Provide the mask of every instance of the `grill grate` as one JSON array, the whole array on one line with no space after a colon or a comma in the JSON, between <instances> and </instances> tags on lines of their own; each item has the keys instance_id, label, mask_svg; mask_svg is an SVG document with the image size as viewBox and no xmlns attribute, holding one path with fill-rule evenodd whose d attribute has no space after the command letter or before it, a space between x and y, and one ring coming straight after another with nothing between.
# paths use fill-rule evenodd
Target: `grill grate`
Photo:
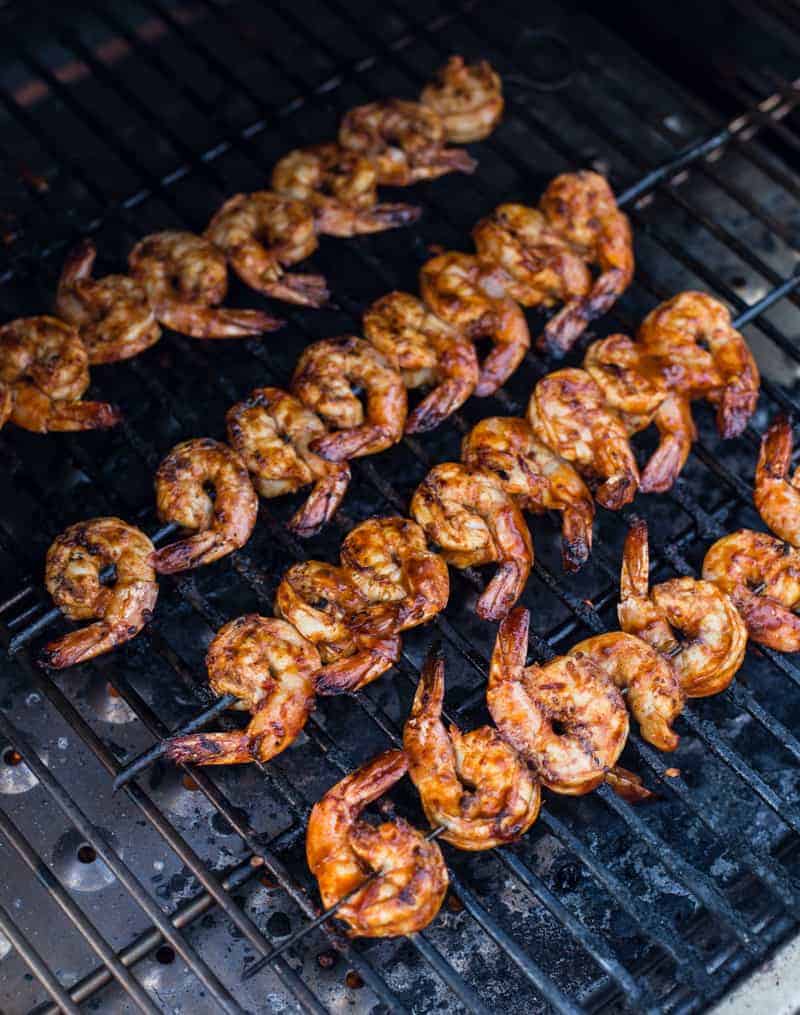
<instances>
[{"instance_id":1,"label":"grill grate","mask_svg":"<svg viewBox=\"0 0 800 1015\"><path fill-rule=\"evenodd\" d=\"M33 667L23 645L54 620L38 581L44 550L58 530L78 518L113 511L154 530L149 483L154 466L175 440L221 427L224 408L259 381L284 385L300 348L313 338L356 328L363 305L389 287L411 288L430 243L463 248L474 220L505 198L536 196L550 175L589 162L607 170L634 220L640 264L636 285L601 327L629 329L654 302L692 284L728 299L744 324L766 377L755 427L731 447L720 444L701 410L701 438L673 495L642 502L657 543L655 578L696 569L711 538L754 519L749 484L760 427L776 407L798 408L797 296L792 293L800 232L792 213L800 183L780 157L798 151L794 87L752 71L730 84L731 99L748 112L726 129L694 99L653 73L594 22L547 11L533 28L471 4L418 15L392 3L363 17L339 2L257 5L145 1L129 9L95 6L87 22L58 23L44 45L33 45L17 20L5 26L15 61L0 87L8 145L0 180L18 214L0 278L6 316L38 310L52 291L60 259L79 233L96 232L101 253L120 263L135 237L170 224L199 229L225 193L263 185L270 166L288 147L325 138L344 109L377 94L412 94L450 51L487 55L510 82L511 115L481 149L477 176L414 188L427 214L414 230L322 246L319 257L341 306L314 313L291 310L289 329L264 341L209 347L171 335L136 361L94 372L128 412L121 431L42 442L16 431L0 437L0 459L13 487L0 515L0 632L20 652L7 666L0 734L9 747L0 770L0 836L9 873L0 911L0 928L13 946L2 1006L18 1011L44 996L68 1012L87 1001L208 1011L333 1009L346 997L361 1011L460 1006L473 1011L698 1010L796 926L800 868L796 724L800 671L792 658L753 649L731 691L685 710L679 754L667 760L633 735L624 756L659 788L661 802L637 811L605 789L583 800L549 799L525 841L483 857L445 852L454 877L446 911L428 930L405 941L349 944L318 922L314 887L302 859L302 839L309 806L331 782L398 738L431 631L410 632L396 679L384 679L353 700L326 700L296 745L269 765L233 772L153 770L112 799L107 790L127 759L191 719L208 699L200 660L213 630L247 608L269 612L276 583L291 560L335 554L344 531L368 514L404 510L410 492L433 461L456 457L460 436L480 416L521 411L532 384L549 366L532 356L496 399L467 407L446 428L357 465L352 489L332 529L301 546L282 527L293 506L262 502L259 529L244 551L202 572L164 582L155 624L134 642L73 674L46 674ZM557 527L545 519L534 528L538 559L524 602L533 612L532 651L544 659L588 633L612 627L624 518L602 515L592 562L579 577L560 575ZM448 652L448 707L465 726L481 721L486 665L493 634L470 613L480 576L453 573L453 602L436 625ZM552 75L563 88L533 91L528 80L539 60L567 62ZM54 940L54 901L70 923L69 942ZM396 805L420 821L412 793L400 791ZM45 893L16 891L34 869ZM242 971L264 956L270 969L243 981ZM29 81L46 90L31 108Z\"/></svg>"}]
</instances>

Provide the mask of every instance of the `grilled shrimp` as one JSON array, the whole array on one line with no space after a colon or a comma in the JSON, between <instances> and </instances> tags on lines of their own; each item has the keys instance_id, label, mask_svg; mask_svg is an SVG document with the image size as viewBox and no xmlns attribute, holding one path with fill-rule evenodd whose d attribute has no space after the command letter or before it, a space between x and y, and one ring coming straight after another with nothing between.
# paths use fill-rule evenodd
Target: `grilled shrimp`
<instances>
[{"instance_id":1,"label":"grilled shrimp","mask_svg":"<svg viewBox=\"0 0 800 1015\"><path fill-rule=\"evenodd\" d=\"M314 486L307 500L289 522L289 529L303 537L311 537L331 518L340 505L350 481L350 469L347 463L330 463L309 450L311 440L328 432L320 419L293 396L277 388L266 387L253 390L247 399L234 405L226 414L227 433L229 442L249 470L254 487L261 496L267 499L294 492L310 484Z\"/></svg>"},{"instance_id":2,"label":"grilled shrimp","mask_svg":"<svg viewBox=\"0 0 800 1015\"><path fill-rule=\"evenodd\" d=\"M621 695L614 683L590 657L560 656L542 666L525 666L528 647L529 612L517 607L500 625L491 661L487 694L488 709L503 737L527 759L545 786L555 792L571 795L582 795L596 788L614 766L624 746L628 732L628 715Z\"/></svg>"},{"instance_id":3,"label":"grilled shrimp","mask_svg":"<svg viewBox=\"0 0 800 1015\"><path fill-rule=\"evenodd\" d=\"M15 425L33 432L72 431L108 428L117 424L121 418L119 411L109 403L80 401L90 382L88 356L76 328L54 317L42 315L17 319L0 328L0 382L4 387L3 410Z\"/></svg>"},{"instance_id":4,"label":"grilled shrimp","mask_svg":"<svg viewBox=\"0 0 800 1015\"><path fill-rule=\"evenodd\" d=\"M427 819L433 827L444 827L442 838L461 849L474 851L488 849L516 840L530 828L538 816L541 796L540 789L523 758L492 727L484 726L464 734L454 725L448 731L442 720L444 689L444 660L439 656L431 655L423 668L409 717L404 727L403 745L409 760L409 773L419 793Z\"/></svg>"},{"instance_id":5,"label":"grilled shrimp","mask_svg":"<svg viewBox=\"0 0 800 1015\"><path fill-rule=\"evenodd\" d=\"M374 302L364 314L363 325L365 336L396 370L400 371L407 389L432 385L432 390L409 415L405 428L406 433L426 432L434 428L461 406L477 387L479 372L475 347L454 328L439 319L410 293L392 292Z\"/></svg>"},{"instance_id":6,"label":"grilled shrimp","mask_svg":"<svg viewBox=\"0 0 800 1015\"><path fill-rule=\"evenodd\" d=\"M351 625L352 618L368 604L344 568L312 560L293 565L284 575L276 593L275 612L291 624L318 649L323 664L315 678L316 691L321 694L353 692L378 678L400 660L401 640L396 634L381 638L354 631Z\"/></svg>"},{"instance_id":7,"label":"grilled shrimp","mask_svg":"<svg viewBox=\"0 0 800 1015\"><path fill-rule=\"evenodd\" d=\"M530 345L530 337L525 317L517 303L507 295L496 270L490 271L474 256L449 251L430 260L422 268L420 274L420 292L427 306L440 318L474 341L487 337L494 347L482 364L475 393L481 397L493 394L517 369Z\"/></svg>"},{"instance_id":8,"label":"grilled shrimp","mask_svg":"<svg viewBox=\"0 0 800 1015\"><path fill-rule=\"evenodd\" d=\"M762 438L755 476L754 501L761 517L766 524L777 536L796 547L800 547L800 470L796 470L790 478L792 447L792 422L781 414L770 426Z\"/></svg>"},{"instance_id":9,"label":"grilled shrimp","mask_svg":"<svg viewBox=\"0 0 800 1015\"><path fill-rule=\"evenodd\" d=\"M271 177L272 188L279 195L305 202L312 210L317 233L343 237L378 232L411 224L420 217L421 208L401 203L378 203L376 170L368 159L335 143L326 143L291 151L276 164Z\"/></svg>"},{"instance_id":10,"label":"grilled shrimp","mask_svg":"<svg viewBox=\"0 0 800 1015\"><path fill-rule=\"evenodd\" d=\"M551 451L535 437L532 428L525 419L511 417L493 417L482 420L467 434L462 444L462 459L467 466L487 470L494 474L502 487L524 509L539 513L549 510L562 512L562 558L565 571L577 571L588 558L592 543L592 528L595 511L593 497L584 482L570 464Z\"/></svg>"},{"instance_id":11,"label":"grilled shrimp","mask_svg":"<svg viewBox=\"0 0 800 1015\"><path fill-rule=\"evenodd\" d=\"M219 630L208 649L206 660L210 686L217 695L233 694L240 700L235 707L245 709L252 714L251 723L242 731L191 734L173 738L167 742L165 756L176 762L203 765L226 765L270 760L288 747L302 730L314 705L314 677L320 666L318 651L288 623L283 620L249 614L232 620Z\"/></svg>"},{"instance_id":12,"label":"grilled shrimp","mask_svg":"<svg viewBox=\"0 0 800 1015\"><path fill-rule=\"evenodd\" d=\"M597 488L593 491L598 502L610 510L618 510L633 499L639 484L639 473L625 426L619 416L607 406L601 389L586 370L567 368L545 375L536 385L529 402L527 416L536 437L553 451L573 464Z\"/></svg>"},{"instance_id":13,"label":"grilled shrimp","mask_svg":"<svg viewBox=\"0 0 800 1015\"><path fill-rule=\"evenodd\" d=\"M238 455L225 444L208 438L197 438L177 444L160 464L155 477L155 485L158 515L163 522L176 523L193 534L160 549L153 555L153 563L158 573L174 573L211 563L241 547L247 542L255 524L258 508L258 499L249 478L247 468Z\"/></svg>"},{"instance_id":14,"label":"grilled shrimp","mask_svg":"<svg viewBox=\"0 0 800 1015\"><path fill-rule=\"evenodd\" d=\"M11 386L0 381L0 430L10 417L13 407L13 392Z\"/></svg>"},{"instance_id":15,"label":"grilled shrimp","mask_svg":"<svg viewBox=\"0 0 800 1015\"><path fill-rule=\"evenodd\" d=\"M365 340L354 336L343 336L316 342L306 348L298 361L291 384L293 392L305 406L319 415L335 432L314 438L310 443L311 449L327 460L336 462L377 453L397 443L402 437L407 415L407 393L400 373L391 367L377 350ZM364 392L366 413L358 394Z\"/></svg>"},{"instance_id":16,"label":"grilled shrimp","mask_svg":"<svg viewBox=\"0 0 800 1015\"><path fill-rule=\"evenodd\" d=\"M642 323L637 336L649 356L655 359L668 385L688 399L705 398L717 407L717 427L722 438L739 437L756 407L760 382L758 369L744 337L733 328L729 311L722 303L705 293L688 291L679 294L652 310Z\"/></svg>"},{"instance_id":17,"label":"grilled shrimp","mask_svg":"<svg viewBox=\"0 0 800 1015\"><path fill-rule=\"evenodd\" d=\"M55 303L55 310L59 317L76 327L89 355L90 364L110 363L136 356L159 340L161 331L143 287L134 279L124 275L110 275L100 279L92 279L92 270L96 257L96 246L86 238L68 256L61 273Z\"/></svg>"},{"instance_id":18,"label":"grilled shrimp","mask_svg":"<svg viewBox=\"0 0 800 1015\"><path fill-rule=\"evenodd\" d=\"M422 527L430 541L436 544L447 562L459 568L498 562L498 569L476 604L476 613L484 620L498 620L505 616L522 594L533 563L533 547L529 531L518 507L491 472L470 468L459 463L444 463L432 468L414 494L409 508L411 515Z\"/></svg>"},{"instance_id":19,"label":"grilled shrimp","mask_svg":"<svg viewBox=\"0 0 800 1015\"><path fill-rule=\"evenodd\" d=\"M128 257L132 275L143 287L155 315L161 324L183 334L202 339L244 337L278 329L284 322L261 311L219 307L227 294L228 276L224 255L208 240L189 232L167 231L147 236L135 246Z\"/></svg>"},{"instance_id":20,"label":"grilled shrimp","mask_svg":"<svg viewBox=\"0 0 800 1015\"><path fill-rule=\"evenodd\" d=\"M414 933L426 927L438 913L448 886L447 870L438 845L399 817L376 826L359 819L361 811L399 781L407 771L408 761L404 753L396 750L381 754L337 783L313 808L308 823L306 845L308 866L318 882L323 906L327 909L348 896L335 915L347 924L350 936L389 937Z\"/></svg>"},{"instance_id":21,"label":"grilled shrimp","mask_svg":"<svg viewBox=\"0 0 800 1015\"><path fill-rule=\"evenodd\" d=\"M244 283L264 295L291 303L319 307L327 302L330 294L323 276L315 274L285 273L284 268L304 260L317 249L318 243L313 215L307 204L267 191L237 194L227 200L213 217L204 235L221 250L235 272Z\"/></svg>"},{"instance_id":22,"label":"grilled shrimp","mask_svg":"<svg viewBox=\"0 0 800 1015\"><path fill-rule=\"evenodd\" d=\"M398 99L389 99L356 107L350 110L341 121L338 137L339 144L344 148L358 153L368 159L376 171L378 185L405 186L424 180L431 180L451 172L473 173L478 164L462 149L444 147L445 128L441 117L427 105Z\"/></svg>"},{"instance_id":23,"label":"grilled shrimp","mask_svg":"<svg viewBox=\"0 0 800 1015\"><path fill-rule=\"evenodd\" d=\"M355 615L351 623L359 635L384 636L424 624L444 609L449 597L449 576L446 564L440 555L428 549L423 530L413 521L398 516L369 519L352 529L342 544L340 552L341 565L368 604Z\"/></svg>"},{"instance_id":24,"label":"grilled shrimp","mask_svg":"<svg viewBox=\"0 0 800 1015\"><path fill-rule=\"evenodd\" d=\"M678 674L684 694L688 697L703 697L721 692L729 685L743 660L747 641L747 627L729 597L709 581L700 581L687 577L675 578L649 588L649 558L647 524L638 519L631 527L625 541L620 586L619 622L623 630L640 638L671 660Z\"/></svg>"},{"instance_id":25,"label":"grilled shrimp","mask_svg":"<svg viewBox=\"0 0 800 1015\"><path fill-rule=\"evenodd\" d=\"M41 656L42 663L53 668L72 666L100 655L133 638L151 619L158 595L157 577L150 561L154 546L144 533L118 518L100 517L77 523L58 536L48 550L45 569L45 584L57 606L70 620L98 620L47 644ZM101 573L108 567L113 568L111 581L105 581Z\"/></svg>"},{"instance_id":26,"label":"grilled shrimp","mask_svg":"<svg viewBox=\"0 0 800 1015\"><path fill-rule=\"evenodd\" d=\"M708 551L703 562L703 578L713 583L729 596L743 618L751 639L779 651L800 652L800 618L795 611L800 604L800 552L770 534L743 529L730 534L717 541Z\"/></svg>"},{"instance_id":27,"label":"grilled shrimp","mask_svg":"<svg viewBox=\"0 0 800 1015\"><path fill-rule=\"evenodd\" d=\"M469 66L460 55L453 55L437 72L433 79L421 92L420 101L440 116L444 126L445 136L448 141L461 144L482 140L492 133L502 117L504 102L500 77L485 59Z\"/></svg>"}]
</instances>

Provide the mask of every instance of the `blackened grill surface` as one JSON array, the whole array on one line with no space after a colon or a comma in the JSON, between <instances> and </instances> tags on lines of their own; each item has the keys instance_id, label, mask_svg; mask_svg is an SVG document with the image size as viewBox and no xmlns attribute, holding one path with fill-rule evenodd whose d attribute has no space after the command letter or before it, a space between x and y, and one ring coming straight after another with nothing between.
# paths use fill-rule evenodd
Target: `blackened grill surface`
<instances>
[{"instance_id":1,"label":"blackened grill surface","mask_svg":"<svg viewBox=\"0 0 800 1015\"><path fill-rule=\"evenodd\" d=\"M467 728L486 720L482 694L495 628L475 618L476 581L453 571L451 604L439 623L408 634L399 669L353 699L323 699L298 743L268 765L192 774L160 764L115 797L110 782L120 766L208 704L203 667L204 649L219 624L251 609L268 613L281 573L303 555L335 560L344 532L369 515L402 511L431 463L457 457L463 432L482 416L522 412L534 381L553 365L531 356L496 398L471 402L441 429L356 464L354 483L333 525L301 545L284 528L298 501L262 502L257 529L245 549L210 568L163 582L155 619L147 632L112 655L51 678L35 670L25 652L1 664L0 840L4 875L0 895L0 1009L15 1013L50 1004L43 978L63 1005L69 989L87 1010L136 1011L135 993L101 947L118 952L159 1009L185 1011L454 1010L537 1011L700 1010L795 929L798 895L800 671L792 658L751 650L732 691L687 707L675 756L660 755L633 735L622 760L659 793L659 800L636 810L605 791L577 800L547 796L541 818L519 845L487 855L445 849L454 888L435 924L411 940L356 943L336 953L321 928L306 933L259 975L243 982L242 971L311 921L318 899L304 860L303 833L309 806L342 774L393 743L408 710L421 661L435 634L445 639L449 710ZM284 384L308 341L357 329L362 308L389 288L415 289L417 271L433 244L466 250L475 220L502 200L534 201L555 173L587 165L608 173L617 193L776 91L796 101L789 84L755 63L721 83L731 107L708 109L589 18L541 3L529 24L496 5L354 6L338 2L223 3L144 0L30 25L11 7L4 15L0 110L4 142L0 301L5 319L49 308L64 252L87 229L99 243L101 271L120 270L135 239L164 227L202 228L225 195L266 186L273 161L291 147L327 139L348 107L381 95L413 95L451 52L488 57L505 79L510 108L495 136L472 149L481 162L475 177L454 176L402 193L426 209L416 227L352 241L324 240L313 264L330 278L336 306L312 313L281 307L290 326L257 342L199 343L171 334L137 360L94 370L92 395L119 402L125 425L107 433L40 438L9 427L0 436L0 604L23 592L0 616L5 641L51 608L42 589L43 554L55 535L74 520L113 512L155 532L151 474L171 445L190 436L224 437L224 410L257 384ZM630 205L639 263L636 284L592 335L630 330L656 302L686 287L707 288L741 312L794 272L800 244L797 116L778 100L750 119L755 126ZM753 428L736 442L720 443L709 410L697 407L701 438L673 494L638 499L657 549L654 580L698 569L707 546L724 531L758 522L749 494L759 432L778 408L793 408L798 396L798 299L790 295L745 329L766 380ZM552 518L531 519L538 561L523 601L532 610L533 653L544 657L615 623L618 569L627 518L600 511L592 560L577 577L560 573L558 526ZM165 941L153 924L148 898L185 930ZM424 822L408 786L393 796L400 812ZM233 302L254 306L254 294L233 287ZM31 875L44 863L59 887ZM798 52L790 24L782 44Z\"/></svg>"}]
</instances>

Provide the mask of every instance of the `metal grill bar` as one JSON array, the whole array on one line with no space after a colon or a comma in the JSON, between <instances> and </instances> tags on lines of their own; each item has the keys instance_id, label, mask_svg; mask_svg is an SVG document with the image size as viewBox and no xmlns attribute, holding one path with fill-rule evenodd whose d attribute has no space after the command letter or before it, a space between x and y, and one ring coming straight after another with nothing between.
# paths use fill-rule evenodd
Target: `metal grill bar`
<instances>
[{"instance_id":1,"label":"metal grill bar","mask_svg":"<svg viewBox=\"0 0 800 1015\"><path fill-rule=\"evenodd\" d=\"M71 1000L55 976L29 940L10 917L6 909L0 905L0 930L12 944L28 967L52 998L57 1002L59 1010L70 1015L80 1015L80 1010Z\"/></svg>"}]
</instances>

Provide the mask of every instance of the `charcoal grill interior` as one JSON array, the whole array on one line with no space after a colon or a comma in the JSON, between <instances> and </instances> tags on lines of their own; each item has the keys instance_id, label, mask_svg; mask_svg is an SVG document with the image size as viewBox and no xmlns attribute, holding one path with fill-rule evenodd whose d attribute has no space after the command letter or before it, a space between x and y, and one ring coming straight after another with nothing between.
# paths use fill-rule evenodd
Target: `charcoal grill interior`
<instances>
[{"instance_id":1,"label":"charcoal grill interior","mask_svg":"<svg viewBox=\"0 0 800 1015\"><path fill-rule=\"evenodd\" d=\"M415 227L351 241L323 239L314 263L331 282L336 305L315 312L280 308L289 326L263 340L203 343L172 335L130 363L95 368L91 395L121 404L126 422L111 432L39 437L8 427L0 435L0 637L19 651L0 659L0 1008L4 1011L321 1011L690 1012L702 1010L796 930L800 890L800 670L794 658L753 648L729 692L688 705L676 726L683 740L674 756L661 755L632 733L621 762L640 773L659 799L636 809L605 788L579 800L547 794L540 819L519 844L483 855L443 848L453 877L443 912L426 931L403 940L347 943L333 924L317 921L319 900L303 856L308 808L343 774L397 741L426 650L438 636L447 653L447 709L466 729L483 722L486 667L496 630L472 613L481 575L452 571L452 602L437 623L407 634L400 666L354 698L322 699L298 742L268 765L192 771L156 764L115 796L111 783L125 763L210 706L202 657L215 628L247 610L268 613L283 570L304 556L335 560L343 534L370 515L402 512L431 463L456 458L463 433L484 415L522 413L531 387L553 364L532 354L496 398L471 401L441 429L355 464L353 485L332 526L303 544L284 528L298 501L262 501L256 532L244 550L197 572L163 581L156 617L143 634L111 655L62 674L42 672L31 661L44 636L64 629L41 585L45 550L65 525L94 515L117 514L154 533L152 471L173 443L192 436L224 437L224 410L258 384L286 385L299 352L313 339L357 330L362 308L389 288L411 289L432 246L468 250L473 222L502 200L534 201L555 173L587 166L607 173L635 227L636 283L590 337L630 330L654 304L684 288L703 288L730 302L765 375L758 412L743 438L723 444L706 407L696 409L701 438L672 494L638 498L634 509L650 522L656 560L654 580L697 571L710 542L739 525L759 526L750 491L759 433L778 409L795 410L800 392L800 300L794 275L800 251L799 92L789 78L800 47L800 16L769 0L765 47L723 74L712 68L704 98L643 58L630 42L584 13L541 2L524 22L515 6L443 3L354 6L339 0L282 0L272 5L214 0L139 0L61 9L42 25L11 3L2 11L0 303L4 320L48 309L64 254L81 234L96 238L102 271L120 270L135 239L164 227L202 228L226 195L265 186L271 165L290 147L328 139L345 109L373 97L414 94L451 52L490 58L505 80L509 110L496 134L473 148L480 169L403 192L425 210ZM531 657L542 659L595 632L614 628L621 546L630 516L600 511L592 560L577 577L561 573L558 525L549 516L531 520L538 561L522 602L532 611ZM412 789L404 784L391 800L415 824L425 823ZM261 305L255 294L234 286L233 303ZM756 5L739 0L732 6L746 27Z\"/></svg>"}]
</instances>

